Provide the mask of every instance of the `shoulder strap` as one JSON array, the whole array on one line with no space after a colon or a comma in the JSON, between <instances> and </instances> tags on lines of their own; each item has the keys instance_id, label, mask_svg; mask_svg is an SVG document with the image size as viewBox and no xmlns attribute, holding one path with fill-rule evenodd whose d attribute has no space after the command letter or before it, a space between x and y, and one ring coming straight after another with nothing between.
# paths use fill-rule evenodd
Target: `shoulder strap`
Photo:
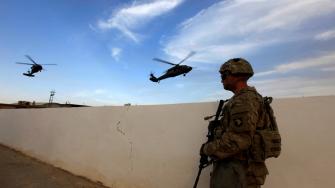
<instances>
[{"instance_id":1,"label":"shoulder strap","mask_svg":"<svg viewBox=\"0 0 335 188\"><path fill-rule=\"evenodd\" d=\"M266 111L269 116L271 122L270 129L274 131L277 131L278 129L278 127L275 119L273 110L271 106L270 105L273 99L272 97L267 97L267 96L263 98L263 99L265 106Z\"/></svg>"}]
</instances>

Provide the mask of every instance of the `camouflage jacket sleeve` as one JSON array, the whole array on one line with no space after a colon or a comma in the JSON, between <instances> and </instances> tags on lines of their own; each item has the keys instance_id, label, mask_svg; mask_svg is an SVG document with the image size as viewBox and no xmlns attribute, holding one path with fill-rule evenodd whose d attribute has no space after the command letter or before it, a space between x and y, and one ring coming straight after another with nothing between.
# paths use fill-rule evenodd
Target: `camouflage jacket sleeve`
<instances>
[{"instance_id":1,"label":"camouflage jacket sleeve","mask_svg":"<svg viewBox=\"0 0 335 188\"><path fill-rule=\"evenodd\" d=\"M224 121L228 125L223 125L225 129L224 133L212 142L208 143L204 146L204 154L214 156L220 159L226 158L237 154L242 152L250 147L253 135L256 129L256 125L258 120L258 110L260 106L259 102L255 98L251 97L247 94L244 94L233 99L226 115L229 121Z\"/></svg>"}]
</instances>

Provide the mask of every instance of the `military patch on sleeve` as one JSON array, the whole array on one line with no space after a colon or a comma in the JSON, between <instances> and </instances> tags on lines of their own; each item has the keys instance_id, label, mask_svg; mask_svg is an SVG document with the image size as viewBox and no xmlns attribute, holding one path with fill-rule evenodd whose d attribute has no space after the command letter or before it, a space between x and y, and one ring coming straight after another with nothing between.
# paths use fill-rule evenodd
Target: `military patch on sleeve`
<instances>
[{"instance_id":1,"label":"military patch on sleeve","mask_svg":"<svg viewBox=\"0 0 335 188\"><path fill-rule=\"evenodd\" d=\"M235 118L234 123L236 127L241 127L242 125L242 120L240 119L236 119Z\"/></svg>"},{"instance_id":2,"label":"military patch on sleeve","mask_svg":"<svg viewBox=\"0 0 335 188\"><path fill-rule=\"evenodd\" d=\"M248 100L243 98L240 98L235 100L230 111L231 118L230 119L229 125L229 129L234 132L248 132L248 131L252 130L252 126L253 126L250 120L253 113L252 103Z\"/></svg>"},{"instance_id":3,"label":"military patch on sleeve","mask_svg":"<svg viewBox=\"0 0 335 188\"><path fill-rule=\"evenodd\" d=\"M230 124L230 129L235 132L242 132L249 131L251 130L250 125L249 126L247 119L248 121L248 113L246 112L242 113L235 114L233 115Z\"/></svg>"}]
</instances>

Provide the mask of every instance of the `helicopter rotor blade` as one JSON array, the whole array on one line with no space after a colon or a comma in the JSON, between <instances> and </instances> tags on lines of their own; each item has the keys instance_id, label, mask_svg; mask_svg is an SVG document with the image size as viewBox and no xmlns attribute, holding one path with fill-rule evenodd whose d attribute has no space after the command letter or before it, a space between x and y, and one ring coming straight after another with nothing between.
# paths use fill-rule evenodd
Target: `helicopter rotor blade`
<instances>
[{"instance_id":1,"label":"helicopter rotor blade","mask_svg":"<svg viewBox=\"0 0 335 188\"><path fill-rule=\"evenodd\" d=\"M56 64L39 64L42 65L58 65Z\"/></svg>"},{"instance_id":2,"label":"helicopter rotor blade","mask_svg":"<svg viewBox=\"0 0 335 188\"><path fill-rule=\"evenodd\" d=\"M16 64L31 65L33 65L35 64L27 63L16 62Z\"/></svg>"},{"instance_id":3,"label":"helicopter rotor blade","mask_svg":"<svg viewBox=\"0 0 335 188\"><path fill-rule=\"evenodd\" d=\"M37 64L29 55L25 55L27 58L35 64Z\"/></svg>"},{"instance_id":4,"label":"helicopter rotor blade","mask_svg":"<svg viewBox=\"0 0 335 188\"><path fill-rule=\"evenodd\" d=\"M178 63L178 65L179 65L185 61L196 53L195 51L191 51L185 58Z\"/></svg>"},{"instance_id":5,"label":"helicopter rotor blade","mask_svg":"<svg viewBox=\"0 0 335 188\"><path fill-rule=\"evenodd\" d=\"M170 62L157 58L153 58L153 60L164 63L171 65L177 65L175 64Z\"/></svg>"}]
</instances>

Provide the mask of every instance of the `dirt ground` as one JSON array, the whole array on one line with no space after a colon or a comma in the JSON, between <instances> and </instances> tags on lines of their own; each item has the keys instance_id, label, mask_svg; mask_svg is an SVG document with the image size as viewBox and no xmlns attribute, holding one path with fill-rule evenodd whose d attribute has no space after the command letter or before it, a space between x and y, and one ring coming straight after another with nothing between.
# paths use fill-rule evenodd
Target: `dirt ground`
<instances>
[{"instance_id":1,"label":"dirt ground","mask_svg":"<svg viewBox=\"0 0 335 188\"><path fill-rule=\"evenodd\" d=\"M0 144L0 187L3 188L108 188L99 183L93 182L86 179L82 177L76 176L70 173L60 169L44 163L38 161L34 159L24 155L22 153L15 151Z\"/></svg>"}]
</instances>

